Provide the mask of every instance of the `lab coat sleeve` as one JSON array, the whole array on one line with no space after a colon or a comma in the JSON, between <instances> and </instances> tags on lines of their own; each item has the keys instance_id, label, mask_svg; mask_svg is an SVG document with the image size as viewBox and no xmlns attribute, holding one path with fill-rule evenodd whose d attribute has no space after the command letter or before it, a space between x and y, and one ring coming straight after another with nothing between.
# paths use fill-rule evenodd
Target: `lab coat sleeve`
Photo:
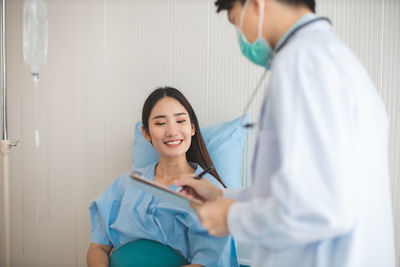
<instances>
[{"instance_id":1,"label":"lab coat sleeve","mask_svg":"<svg viewBox=\"0 0 400 267\"><path fill-rule=\"evenodd\" d=\"M357 149L356 131L357 127L357 112L354 106L354 97L348 89L352 79L347 72L340 71L345 68L335 61L335 55L341 51L331 51L328 42L324 49L303 49L299 46L299 53L282 64L274 66L270 84L270 92L260 120L258 152L256 153L254 191L258 191L249 201L237 202L231 206L228 215L228 227L237 242L247 242L270 249L286 249L292 246L306 245L310 243L339 236L350 231L356 222L360 201L363 197L358 174L357 158L352 157ZM276 154L280 163L272 173L266 175L264 170L268 164L265 160L270 152L266 146L271 127L275 130ZM263 190L269 193L262 194Z\"/></svg>"},{"instance_id":2,"label":"lab coat sleeve","mask_svg":"<svg viewBox=\"0 0 400 267\"><path fill-rule=\"evenodd\" d=\"M242 201L250 199L251 195L251 188L236 188L224 189L224 188L215 178L210 175L206 175L207 180L214 184L218 188L223 190L223 196L227 198L231 198L233 199Z\"/></svg>"}]
</instances>

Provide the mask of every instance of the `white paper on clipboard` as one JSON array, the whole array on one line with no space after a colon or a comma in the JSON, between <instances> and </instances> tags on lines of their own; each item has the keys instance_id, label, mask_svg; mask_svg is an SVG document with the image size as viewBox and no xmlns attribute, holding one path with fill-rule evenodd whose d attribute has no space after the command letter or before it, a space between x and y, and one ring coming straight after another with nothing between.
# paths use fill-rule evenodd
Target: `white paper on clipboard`
<instances>
[{"instance_id":1,"label":"white paper on clipboard","mask_svg":"<svg viewBox=\"0 0 400 267\"><path fill-rule=\"evenodd\" d=\"M184 196L170 189L166 186L162 184L155 182L150 181L141 177L134 173L131 173L130 176L135 186L139 188L172 204L176 206L191 212L195 212L194 211L189 204L189 202L197 203L198 204L202 204L199 200L186 196Z\"/></svg>"}]
</instances>

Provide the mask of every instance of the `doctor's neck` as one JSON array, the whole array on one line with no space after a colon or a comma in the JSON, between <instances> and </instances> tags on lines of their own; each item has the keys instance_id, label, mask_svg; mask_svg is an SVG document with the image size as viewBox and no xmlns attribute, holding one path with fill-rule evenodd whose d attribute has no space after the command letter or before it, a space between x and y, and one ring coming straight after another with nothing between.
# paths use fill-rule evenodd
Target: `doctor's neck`
<instances>
[{"instance_id":1,"label":"doctor's neck","mask_svg":"<svg viewBox=\"0 0 400 267\"><path fill-rule=\"evenodd\" d=\"M300 19L305 15L314 13L306 6L296 6L288 5L284 3L277 1L266 1L266 6L264 10L263 34L274 50L275 47L288 30Z\"/></svg>"}]
</instances>

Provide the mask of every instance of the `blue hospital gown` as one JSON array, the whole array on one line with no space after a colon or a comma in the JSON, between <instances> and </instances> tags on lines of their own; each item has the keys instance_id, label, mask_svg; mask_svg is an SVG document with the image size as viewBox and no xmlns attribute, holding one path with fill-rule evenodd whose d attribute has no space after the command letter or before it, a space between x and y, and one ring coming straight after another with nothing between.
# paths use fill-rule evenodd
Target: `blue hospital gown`
<instances>
[{"instance_id":1,"label":"blue hospital gown","mask_svg":"<svg viewBox=\"0 0 400 267\"><path fill-rule=\"evenodd\" d=\"M135 187L131 181L128 173L117 178L110 186L106 188L102 195L95 199L89 208L91 220L91 242L111 246L116 249L126 243L139 239L150 239L167 245L179 251L190 263L207 266L238 266L236 247L231 236L218 237L210 236L200 223L196 215L180 208L175 207L171 204ZM147 167L133 170L140 172L144 178L153 181L156 163ZM206 179L219 187L223 187L212 175L205 175ZM203 169L197 164L192 164L198 175ZM177 186L172 184L171 189Z\"/></svg>"}]
</instances>

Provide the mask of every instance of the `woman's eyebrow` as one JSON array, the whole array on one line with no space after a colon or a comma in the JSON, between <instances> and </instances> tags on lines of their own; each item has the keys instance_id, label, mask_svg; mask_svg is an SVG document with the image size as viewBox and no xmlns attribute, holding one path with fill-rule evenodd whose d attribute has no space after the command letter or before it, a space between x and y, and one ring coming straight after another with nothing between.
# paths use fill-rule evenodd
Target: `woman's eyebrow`
<instances>
[{"instance_id":1,"label":"woman's eyebrow","mask_svg":"<svg viewBox=\"0 0 400 267\"><path fill-rule=\"evenodd\" d=\"M183 112L179 113L175 113L174 116L178 116L187 115L187 113Z\"/></svg>"},{"instance_id":2,"label":"woman's eyebrow","mask_svg":"<svg viewBox=\"0 0 400 267\"><path fill-rule=\"evenodd\" d=\"M165 118L168 116L164 115L159 115L155 116L152 118L153 120L156 119ZM187 113L183 112L179 113L175 113L174 116L178 116L187 115Z\"/></svg>"},{"instance_id":3,"label":"woman's eyebrow","mask_svg":"<svg viewBox=\"0 0 400 267\"><path fill-rule=\"evenodd\" d=\"M152 120L162 118L166 118L166 115L159 115L155 116L151 119L154 119Z\"/></svg>"}]
</instances>

